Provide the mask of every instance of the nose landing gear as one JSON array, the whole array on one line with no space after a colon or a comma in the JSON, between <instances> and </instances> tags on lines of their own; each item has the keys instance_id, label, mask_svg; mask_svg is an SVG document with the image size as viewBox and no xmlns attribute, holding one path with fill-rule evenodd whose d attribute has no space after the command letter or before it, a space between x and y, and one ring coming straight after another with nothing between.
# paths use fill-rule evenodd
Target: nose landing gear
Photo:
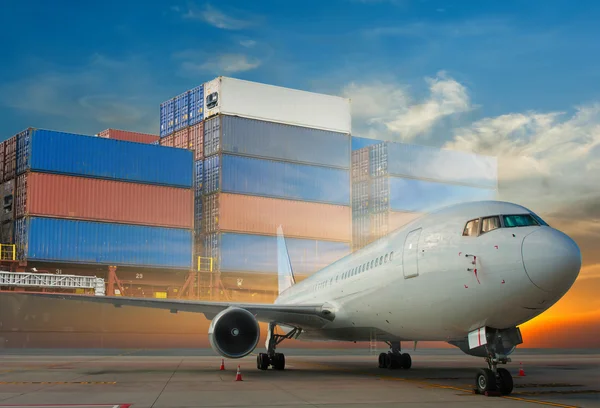
<instances>
[{"instance_id":1,"label":"nose landing gear","mask_svg":"<svg viewBox=\"0 0 600 408\"><path fill-rule=\"evenodd\" d=\"M412 361L410 355L407 353L401 353L400 342L386 342L390 347L391 350L387 353L379 353L378 368L397 369L401 368L405 369L409 369L412 365Z\"/></svg>"},{"instance_id":2,"label":"nose landing gear","mask_svg":"<svg viewBox=\"0 0 600 408\"><path fill-rule=\"evenodd\" d=\"M504 395L510 395L513 390L513 380L512 376L508 370L504 368L497 368L498 363L506 364L509 360L506 356L491 355L486 358L489 368L485 369L481 369L477 372L476 379L476 387L475 391L480 394L489 395L497 393Z\"/></svg>"}]
</instances>

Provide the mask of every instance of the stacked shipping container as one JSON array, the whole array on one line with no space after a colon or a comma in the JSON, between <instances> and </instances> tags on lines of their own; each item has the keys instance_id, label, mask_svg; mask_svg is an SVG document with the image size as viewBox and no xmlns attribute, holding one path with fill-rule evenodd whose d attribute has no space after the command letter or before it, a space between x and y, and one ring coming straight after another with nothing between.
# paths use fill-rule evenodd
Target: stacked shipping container
<instances>
[{"instance_id":1,"label":"stacked shipping container","mask_svg":"<svg viewBox=\"0 0 600 408\"><path fill-rule=\"evenodd\" d=\"M193 224L192 153L186 151L165 149L158 146L30 128L3 143L5 152L16 140L16 154L5 155L3 169L16 169L15 178L5 181L2 190L5 205L3 216L3 243L16 242L19 260L177 268L190 269L192 259L192 232ZM14 236L4 228L4 224L12 224L14 219Z\"/></svg>"},{"instance_id":2,"label":"stacked shipping container","mask_svg":"<svg viewBox=\"0 0 600 408\"><path fill-rule=\"evenodd\" d=\"M120 130L116 129L107 129L95 135L98 137L113 139L142 143L150 144L157 143L159 139L159 136L148 134L136 132Z\"/></svg>"},{"instance_id":3,"label":"stacked shipping container","mask_svg":"<svg viewBox=\"0 0 600 408\"><path fill-rule=\"evenodd\" d=\"M497 158L423 146L389 142L380 142L367 139L358 139L352 143L359 149L352 151L352 248L356 251L378 238L408 223L422 214L444 206L461 202L494 199L497 195Z\"/></svg>"},{"instance_id":4,"label":"stacked shipping container","mask_svg":"<svg viewBox=\"0 0 600 408\"><path fill-rule=\"evenodd\" d=\"M226 78L218 78L205 84L206 105L204 125L204 168L202 229L206 256L213 258L216 268L227 275L242 276L246 273L260 273L275 274L277 270L276 241L277 226L282 225L295 273L309 275L348 253L350 248L350 123L349 100L340 98Z\"/></svg>"}]
</instances>

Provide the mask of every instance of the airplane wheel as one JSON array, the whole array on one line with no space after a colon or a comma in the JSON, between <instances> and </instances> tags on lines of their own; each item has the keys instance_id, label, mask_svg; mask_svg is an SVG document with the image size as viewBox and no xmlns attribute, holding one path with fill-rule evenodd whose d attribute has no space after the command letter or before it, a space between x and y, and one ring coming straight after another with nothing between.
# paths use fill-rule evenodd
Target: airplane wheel
<instances>
[{"instance_id":1,"label":"airplane wheel","mask_svg":"<svg viewBox=\"0 0 600 408\"><path fill-rule=\"evenodd\" d=\"M480 394L484 394L489 391L496 391L496 379L494 374L492 370L488 369L480 369L476 376L476 387Z\"/></svg>"},{"instance_id":2,"label":"airplane wheel","mask_svg":"<svg viewBox=\"0 0 600 408\"><path fill-rule=\"evenodd\" d=\"M285 366L285 358L284 354L280 353L275 353L274 358L273 364L273 368L276 370L284 370Z\"/></svg>"},{"instance_id":3,"label":"airplane wheel","mask_svg":"<svg viewBox=\"0 0 600 408\"><path fill-rule=\"evenodd\" d=\"M269 366L269 358L268 354L264 353L260 353L257 357L257 368L261 370L267 370Z\"/></svg>"},{"instance_id":4,"label":"airplane wheel","mask_svg":"<svg viewBox=\"0 0 600 408\"><path fill-rule=\"evenodd\" d=\"M497 387L499 391L500 391L502 395L510 395L513 390L513 380L512 376L508 370L503 368L498 368L497 371L498 376L497 379Z\"/></svg>"},{"instance_id":5,"label":"airplane wheel","mask_svg":"<svg viewBox=\"0 0 600 408\"><path fill-rule=\"evenodd\" d=\"M400 366L404 369L410 369L412 365L412 361L411 357L408 353L404 353L400 355Z\"/></svg>"},{"instance_id":6,"label":"airplane wheel","mask_svg":"<svg viewBox=\"0 0 600 408\"><path fill-rule=\"evenodd\" d=\"M378 367L381 368L385 368L386 366L386 353L380 353L379 356L378 363Z\"/></svg>"},{"instance_id":7,"label":"airplane wheel","mask_svg":"<svg viewBox=\"0 0 600 408\"><path fill-rule=\"evenodd\" d=\"M390 369L396 369L400 368L400 365L399 356L391 353L386 353L385 356L385 368Z\"/></svg>"}]
</instances>

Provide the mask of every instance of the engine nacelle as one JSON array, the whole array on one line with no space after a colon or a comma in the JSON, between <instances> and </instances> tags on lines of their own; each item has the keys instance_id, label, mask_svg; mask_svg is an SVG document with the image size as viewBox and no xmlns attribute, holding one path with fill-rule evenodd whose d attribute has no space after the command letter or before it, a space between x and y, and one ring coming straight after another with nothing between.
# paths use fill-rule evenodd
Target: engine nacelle
<instances>
[{"instance_id":1,"label":"engine nacelle","mask_svg":"<svg viewBox=\"0 0 600 408\"><path fill-rule=\"evenodd\" d=\"M258 322L253 314L243 308L231 307L217 314L211 323L208 331L208 335L211 346L217 353L224 357L231 358L241 358L246 356L252 352L257 346L260 336L260 328Z\"/></svg>"}]
</instances>

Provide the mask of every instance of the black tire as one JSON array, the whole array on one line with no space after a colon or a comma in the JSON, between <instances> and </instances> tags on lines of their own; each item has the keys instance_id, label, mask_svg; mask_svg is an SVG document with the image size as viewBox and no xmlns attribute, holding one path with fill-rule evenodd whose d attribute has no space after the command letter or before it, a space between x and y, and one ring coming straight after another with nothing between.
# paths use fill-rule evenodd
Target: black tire
<instances>
[{"instance_id":1,"label":"black tire","mask_svg":"<svg viewBox=\"0 0 600 408\"><path fill-rule=\"evenodd\" d=\"M408 353L404 353L400 355L400 366L404 369L410 369L412 365L412 361L411 357Z\"/></svg>"},{"instance_id":2,"label":"black tire","mask_svg":"<svg viewBox=\"0 0 600 408\"><path fill-rule=\"evenodd\" d=\"M273 368L276 370L284 370L285 366L285 358L284 354L280 353L275 353L274 358L273 364Z\"/></svg>"},{"instance_id":3,"label":"black tire","mask_svg":"<svg viewBox=\"0 0 600 408\"><path fill-rule=\"evenodd\" d=\"M477 389L480 394L484 394L489 391L496 391L496 378L492 370L488 369L481 369L477 371L476 380L476 385Z\"/></svg>"},{"instance_id":4,"label":"black tire","mask_svg":"<svg viewBox=\"0 0 600 408\"><path fill-rule=\"evenodd\" d=\"M393 360L393 355L390 353L386 353L384 358L385 362L385 368L389 369L393 369L394 359Z\"/></svg>"},{"instance_id":5,"label":"black tire","mask_svg":"<svg viewBox=\"0 0 600 408\"><path fill-rule=\"evenodd\" d=\"M386 366L386 353L381 353L379 354L378 363L378 367L381 368L385 368Z\"/></svg>"},{"instance_id":6,"label":"black tire","mask_svg":"<svg viewBox=\"0 0 600 408\"><path fill-rule=\"evenodd\" d=\"M262 370L267 370L269 366L270 361L269 356L265 353L261 353L258 355L258 359L257 364L259 369Z\"/></svg>"},{"instance_id":7,"label":"black tire","mask_svg":"<svg viewBox=\"0 0 600 408\"><path fill-rule=\"evenodd\" d=\"M502 395L510 395L513 390L513 380L512 376L508 370L504 368L498 368L497 371L498 376L497 377L497 387Z\"/></svg>"}]
</instances>

